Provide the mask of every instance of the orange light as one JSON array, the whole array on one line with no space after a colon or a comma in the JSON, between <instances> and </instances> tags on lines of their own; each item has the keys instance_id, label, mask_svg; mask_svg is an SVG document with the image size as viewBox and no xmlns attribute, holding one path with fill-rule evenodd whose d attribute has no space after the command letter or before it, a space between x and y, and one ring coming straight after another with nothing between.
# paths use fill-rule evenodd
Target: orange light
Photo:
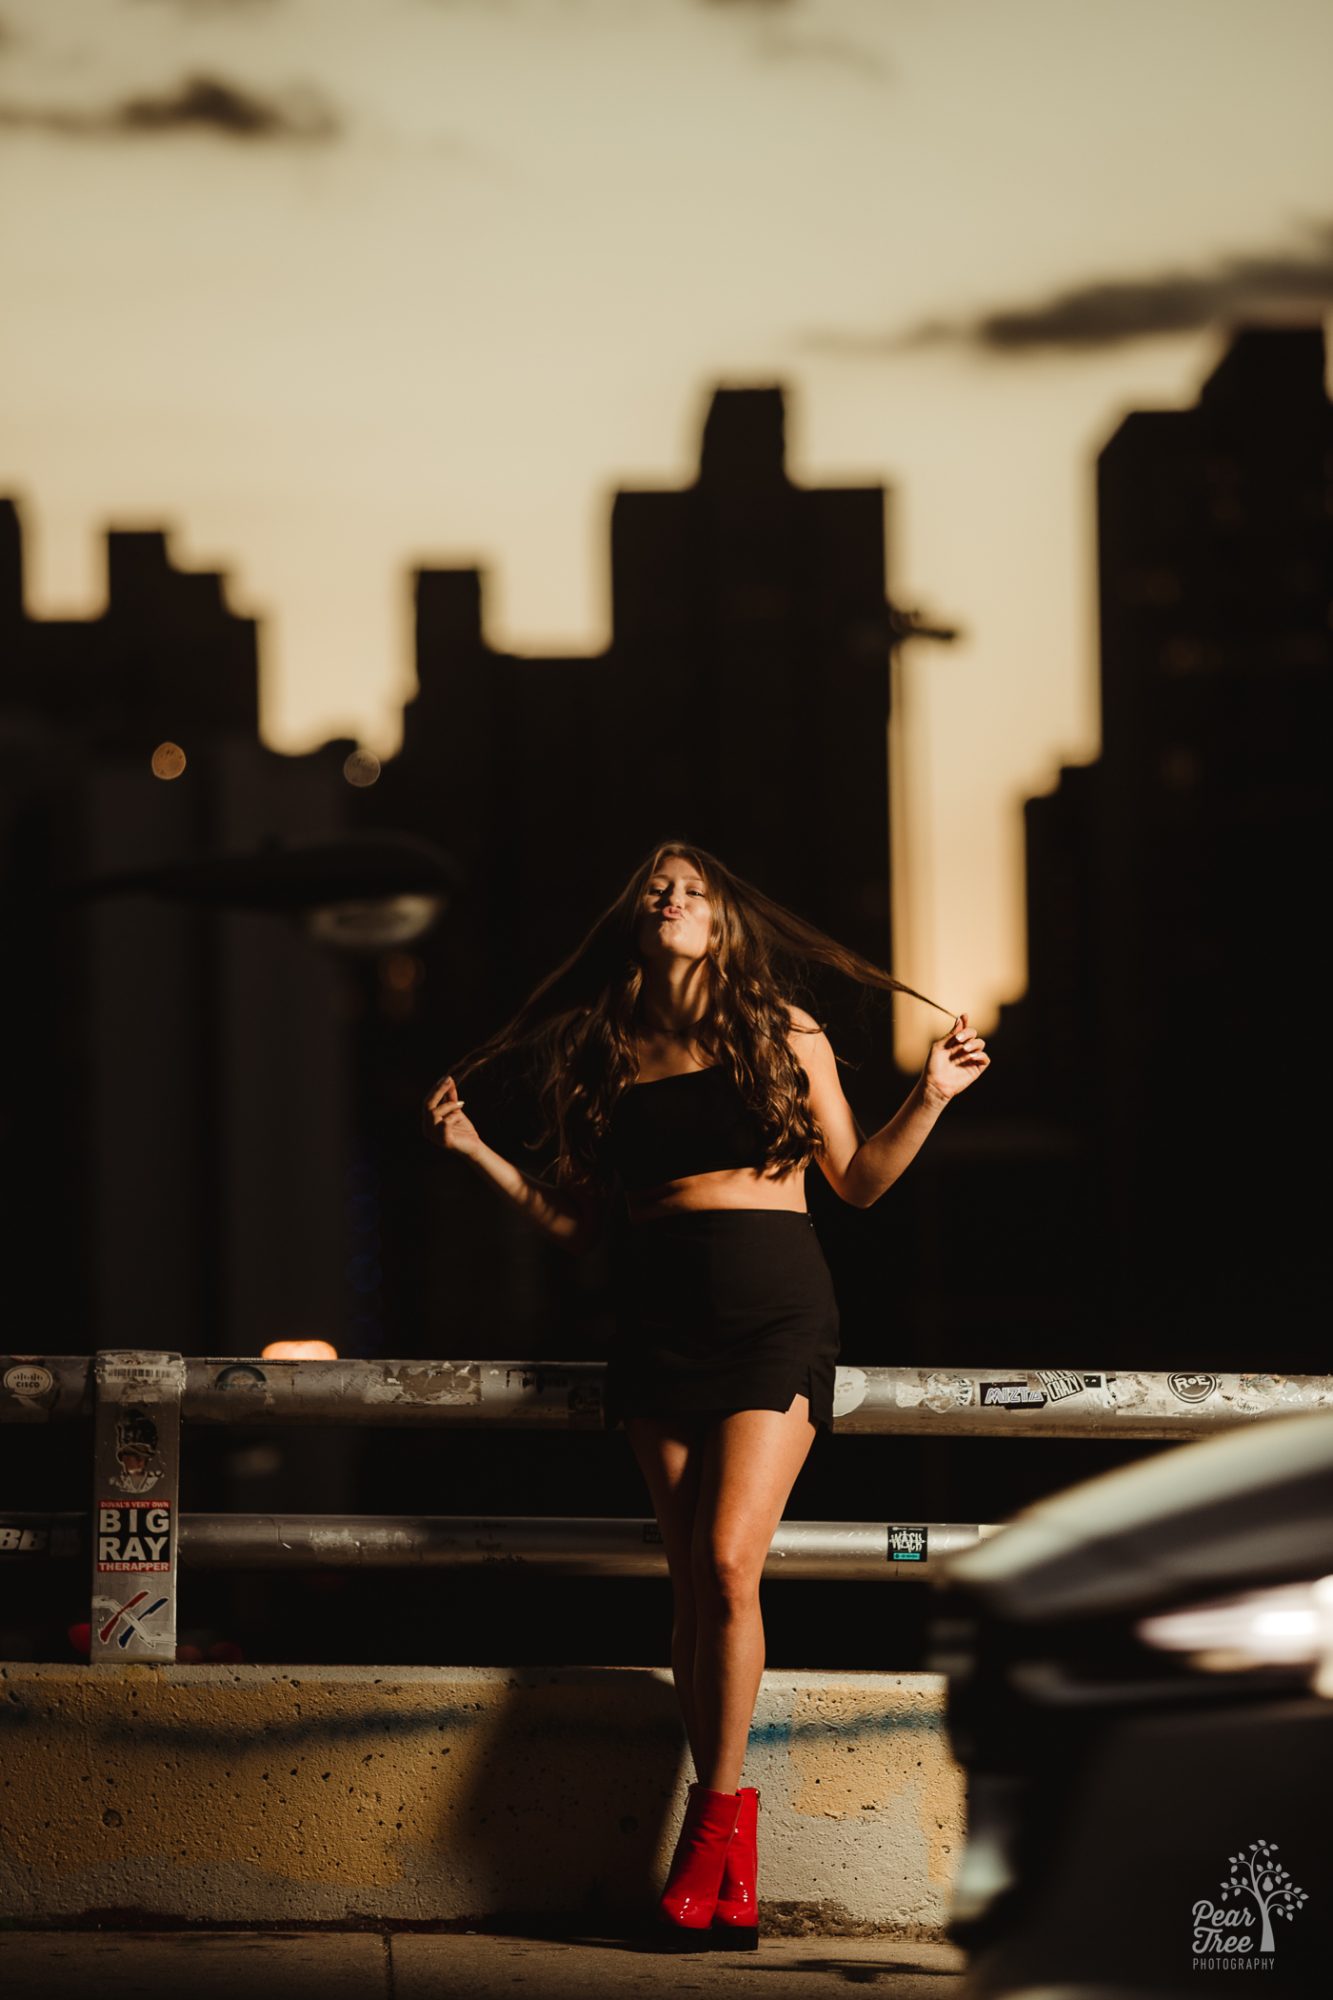
<instances>
[{"instance_id":1,"label":"orange light","mask_svg":"<svg viewBox=\"0 0 1333 2000\"><path fill-rule=\"evenodd\" d=\"M268 1343L261 1352L261 1359L277 1360L336 1359L338 1355L336 1348L326 1340L310 1339L287 1339Z\"/></svg>"},{"instance_id":2,"label":"orange light","mask_svg":"<svg viewBox=\"0 0 1333 2000\"><path fill-rule=\"evenodd\" d=\"M424 974L423 962L416 955L403 952L390 952L381 961L381 977L385 985L397 992L409 992L422 981Z\"/></svg>"}]
</instances>

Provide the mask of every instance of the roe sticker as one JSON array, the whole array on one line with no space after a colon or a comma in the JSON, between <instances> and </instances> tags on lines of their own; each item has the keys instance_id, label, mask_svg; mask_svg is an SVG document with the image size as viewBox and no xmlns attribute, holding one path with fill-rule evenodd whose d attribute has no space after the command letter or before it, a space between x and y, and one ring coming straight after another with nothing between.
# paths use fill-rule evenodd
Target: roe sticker
<instances>
[{"instance_id":1,"label":"roe sticker","mask_svg":"<svg viewBox=\"0 0 1333 2000\"><path fill-rule=\"evenodd\" d=\"M1167 1376L1169 1390L1181 1401L1193 1404L1202 1402L1212 1395L1218 1386L1218 1376L1208 1372L1175 1372Z\"/></svg>"},{"instance_id":2,"label":"roe sticker","mask_svg":"<svg viewBox=\"0 0 1333 2000\"><path fill-rule=\"evenodd\" d=\"M97 1511L97 1571L165 1571L171 1568L171 1525L169 1503L163 1499L148 1503L130 1503L116 1499L100 1501Z\"/></svg>"}]
</instances>

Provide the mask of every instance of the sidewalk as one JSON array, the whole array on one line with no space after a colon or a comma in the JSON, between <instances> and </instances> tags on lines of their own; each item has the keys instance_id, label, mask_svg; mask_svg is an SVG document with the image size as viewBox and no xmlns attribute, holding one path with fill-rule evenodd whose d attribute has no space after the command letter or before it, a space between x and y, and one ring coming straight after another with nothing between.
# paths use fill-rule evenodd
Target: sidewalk
<instances>
[{"instance_id":1,"label":"sidewalk","mask_svg":"<svg viewBox=\"0 0 1333 2000\"><path fill-rule=\"evenodd\" d=\"M891 1938L777 1937L762 1939L757 1951L661 1955L599 1933L545 1938L487 1933L183 1931L137 1933L122 1931L0 1931L0 1994L40 1995L42 2000L166 2000L187 1993L191 2000L231 2000L247 1989L273 2000L469 2000L645 2000L688 1992L796 2000L822 1992L843 1994L850 1985L873 1985L878 2000L949 2000L961 1984L965 1954L948 1944L905 1942Z\"/></svg>"}]
</instances>

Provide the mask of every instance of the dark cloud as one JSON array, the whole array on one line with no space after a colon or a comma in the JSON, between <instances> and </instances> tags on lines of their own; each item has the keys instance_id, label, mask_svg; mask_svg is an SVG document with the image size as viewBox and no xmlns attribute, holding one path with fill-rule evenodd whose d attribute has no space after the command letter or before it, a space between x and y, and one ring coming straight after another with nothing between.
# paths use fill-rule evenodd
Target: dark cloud
<instances>
[{"instance_id":1,"label":"dark cloud","mask_svg":"<svg viewBox=\"0 0 1333 2000\"><path fill-rule=\"evenodd\" d=\"M140 137L199 129L246 141L306 141L331 139L339 130L339 120L319 96L308 90L294 90L281 97L267 96L212 75L191 75L176 88L159 94L130 97L101 110L0 102L0 128L37 130L72 137Z\"/></svg>"},{"instance_id":2,"label":"dark cloud","mask_svg":"<svg viewBox=\"0 0 1333 2000\"><path fill-rule=\"evenodd\" d=\"M902 333L864 334L826 332L809 335L804 345L827 353L888 353L955 342L1001 353L1021 353L1044 347L1084 352L1138 339L1202 330L1267 308L1333 309L1333 224L1308 225L1313 240L1309 249L1225 256L1200 269L1168 271L1140 278L1099 280L1064 290L1032 305L997 310L967 319L926 321Z\"/></svg>"}]
</instances>

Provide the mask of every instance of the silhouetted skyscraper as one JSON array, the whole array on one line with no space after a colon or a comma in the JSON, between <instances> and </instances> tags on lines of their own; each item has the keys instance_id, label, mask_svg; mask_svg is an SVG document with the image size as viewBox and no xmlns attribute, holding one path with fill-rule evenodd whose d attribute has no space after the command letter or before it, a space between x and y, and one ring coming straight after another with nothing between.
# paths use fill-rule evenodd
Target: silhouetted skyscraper
<instances>
[{"instance_id":1,"label":"silhouetted skyscraper","mask_svg":"<svg viewBox=\"0 0 1333 2000\"><path fill-rule=\"evenodd\" d=\"M1104 796L1099 863L1104 920L1099 966L1108 1072L1107 1157L1116 1227L1140 1248L1136 1295L1159 1291L1168 1311L1210 1318L1248 1311L1256 1334L1310 1303L1310 1233L1299 1156L1326 1102L1315 1067L1300 1052L1302 1020L1317 1014L1312 939L1320 899L1315 871L1328 826L1328 693L1333 654L1333 412L1326 391L1322 329L1242 330L1190 411L1131 415L1103 451L1099 471Z\"/></svg>"},{"instance_id":2,"label":"silhouetted skyscraper","mask_svg":"<svg viewBox=\"0 0 1333 2000\"><path fill-rule=\"evenodd\" d=\"M881 965L891 962L886 741L888 698L884 488L802 489L785 472L782 392L777 388L719 391L707 416L698 483L683 492L621 492L612 518L612 579L623 824L632 852L665 824L699 826L698 839Z\"/></svg>"},{"instance_id":3,"label":"silhouetted skyscraper","mask_svg":"<svg viewBox=\"0 0 1333 2000\"><path fill-rule=\"evenodd\" d=\"M481 584L473 571L421 571L416 579L419 692L406 709L404 747L375 788L371 809L385 821L431 836L459 857L469 881L444 935L425 943L419 1013L383 1058L421 1084L498 1025L607 904L648 843L664 834L693 839L880 965L891 965L887 734L889 690L884 488L804 489L785 473L782 391L764 388L717 391L706 419L698 481L682 490L619 492L611 517L612 642L593 659L514 658L484 642ZM493 1199L482 1199L460 1224L458 1179L426 1187L414 1157L401 1166L403 1213L424 1201L396 1255L441 1263L452 1230L465 1225L471 1245L492 1242L494 1263L454 1261L448 1286L422 1277L435 1306L494 1321L495 1282L509 1284L524 1313L546 1311L569 1263ZM881 1122L898 1102L889 1001L871 1003L877 1033L867 1036L857 994L835 980L822 995L838 1048L862 1062L849 1087L864 1115ZM893 1226L878 1212L865 1231Z\"/></svg>"},{"instance_id":4,"label":"silhouetted skyscraper","mask_svg":"<svg viewBox=\"0 0 1333 2000\"><path fill-rule=\"evenodd\" d=\"M550 894L549 854L577 855L587 888L573 900L591 915L607 901L642 848L668 829L700 841L883 964L890 948L886 735L888 704L884 489L802 489L784 471L781 391L719 390L707 419L699 481L683 491L618 493L611 522L612 643L594 660L517 658L493 652L482 637L480 584L474 572L421 571L417 579L419 693L406 709L404 749L377 789L377 806L394 821L429 830L467 861L504 872L484 891L498 960L513 961L515 985L529 984L570 941L568 897Z\"/></svg>"},{"instance_id":5,"label":"silhouetted skyscraper","mask_svg":"<svg viewBox=\"0 0 1333 2000\"><path fill-rule=\"evenodd\" d=\"M1139 1357L1192 1365L1311 1366L1308 1318L1321 1294L1302 1163L1312 1130L1322 1136L1328 1107L1320 1069L1300 1053L1302 1020L1319 1006L1313 980L1320 858L1328 832L1328 694L1333 652L1333 425L1320 328L1240 330L1192 409L1129 415L1100 454L1098 476L1103 752L1096 765L1063 771L1056 793L1028 803L1030 992L1007 1012L1034 1091L1085 1131L1100 1163L1101 1297Z\"/></svg>"},{"instance_id":6,"label":"silhouetted skyscraper","mask_svg":"<svg viewBox=\"0 0 1333 2000\"><path fill-rule=\"evenodd\" d=\"M161 533L109 533L107 610L91 620L36 620L24 616L19 511L0 501L0 820L6 887L17 894L6 932L4 1121L0 1122L0 1201L5 1215L9 1314L31 1344L77 1353L108 1345L251 1353L283 1334L344 1339L345 1088L351 1066L335 976L316 950L272 917L193 908L133 892L60 911L46 892L53 884L182 862L204 852L245 850L273 832L333 830L345 799L337 746L294 760L259 743L255 625L227 609L220 576L175 570ZM175 779L153 776L152 753L165 740L185 751L185 770Z\"/></svg>"}]
</instances>

